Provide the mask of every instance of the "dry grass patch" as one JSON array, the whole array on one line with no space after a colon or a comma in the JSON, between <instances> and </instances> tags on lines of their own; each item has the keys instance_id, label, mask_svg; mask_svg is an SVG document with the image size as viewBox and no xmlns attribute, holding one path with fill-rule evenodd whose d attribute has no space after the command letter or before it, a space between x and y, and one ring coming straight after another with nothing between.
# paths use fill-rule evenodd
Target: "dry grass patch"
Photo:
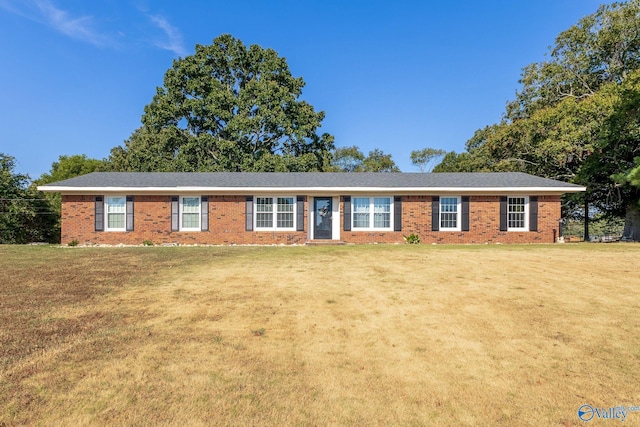
<instances>
[{"instance_id":1,"label":"dry grass patch","mask_svg":"<svg viewBox=\"0 0 640 427\"><path fill-rule=\"evenodd\" d=\"M640 245L591 245L540 246L459 246L255 247L83 249L0 247L0 268L10 273L0 278L0 423L49 425L399 425L582 425L575 411L584 403L605 407L640 404L640 317L640 270L636 269ZM640 414L631 413L627 422L640 422Z\"/></svg>"}]
</instances>

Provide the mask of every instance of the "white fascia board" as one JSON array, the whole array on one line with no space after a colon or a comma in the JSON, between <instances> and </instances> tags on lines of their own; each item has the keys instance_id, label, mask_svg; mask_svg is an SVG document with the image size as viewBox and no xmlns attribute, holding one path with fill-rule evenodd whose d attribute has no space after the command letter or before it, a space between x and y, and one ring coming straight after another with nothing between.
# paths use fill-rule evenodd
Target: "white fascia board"
<instances>
[{"instance_id":1,"label":"white fascia board","mask_svg":"<svg viewBox=\"0 0 640 427\"><path fill-rule=\"evenodd\" d=\"M313 194L322 193L343 194L366 193L411 194L502 194L506 193L537 194L555 194L585 192L587 187L449 187L396 187L392 188L386 187L79 187L57 186L38 186L38 191L49 192L59 192L63 194L99 194L106 193L149 194L174 194L191 193L224 194L297 193Z\"/></svg>"}]
</instances>

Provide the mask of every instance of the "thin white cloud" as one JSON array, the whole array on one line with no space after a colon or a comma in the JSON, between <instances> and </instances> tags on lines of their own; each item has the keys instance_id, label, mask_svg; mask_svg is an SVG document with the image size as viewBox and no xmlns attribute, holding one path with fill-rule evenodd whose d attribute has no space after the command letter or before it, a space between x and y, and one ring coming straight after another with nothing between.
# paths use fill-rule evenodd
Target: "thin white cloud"
<instances>
[{"instance_id":1,"label":"thin white cloud","mask_svg":"<svg viewBox=\"0 0 640 427\"><path fill-rule=\"evenodd\" d=\"M56 7L51 0L0 0L0 8L27 19L46 25L59 32L69 37L98 46L104 46L110 43L110 38L106 35L97 30L93 17L89 16L72 16L69 12Z\"/></svg>"},{"instance_id":2,"label":"thin white cloud","mask_svg":"<svg viewBox=\"0 0 640 427\"><path fill-rule=\"evenodd\" d=\"M0 0L0 8L1 8L11 13L18 14L16 15L21 15L21 14L18 8L14 5L12 1L8 0Z\"/></svg>"},{"instance_id":3,"label":"thin white cloud","mask_svg":"<svg viewBox=\"0 0 640 427\"><path fill-rule=\"evenodd\" d=\"M36 5L51 27L60 32L70 37L99 46L103 45L108 41L107 37L97 31L92 17L88 16L84 16L76 18L72 17L68 12L57 8L48 0L36 0Z\"/></svg>"},{"instance_id":4,"label":"thin white cloud","mask_svg":"<svg viewBox=\"0 0 640 427\"><path fill-rule=\"evenodd\" d=\"M157 40L153 43L156 47L173 52L179 56L186 56L187 54L186 50L184 47L182 35L178 29L170 24L165 18L159 15L148 15L151 22L163 31L166 37L166 40Z\"/></svg>"},{"instance_id":5,"label":"thin white cloud","mask_svg":"<svg viewBox=\"0 0 640 427\"><path fill-rule=\"evenodd\" d=\"M78 40L100 47L119 47L121 40L127 36L119 31L110 34L99 30L98 24L93 16L79 14L58 7L53 0L0 0L0 9L23 18L45 25L66 36ZM156 47L183 57L189 54L184 46L183 36L178 28L173 26L164 16L142 12L148 17L150 23L155 27L160 30L150 42L147 38L146 43L150 43ZM129 38L129 43L135 43L136 36ZM147 37L138 37L138 42Z\"/></svg>"}]
</instances>

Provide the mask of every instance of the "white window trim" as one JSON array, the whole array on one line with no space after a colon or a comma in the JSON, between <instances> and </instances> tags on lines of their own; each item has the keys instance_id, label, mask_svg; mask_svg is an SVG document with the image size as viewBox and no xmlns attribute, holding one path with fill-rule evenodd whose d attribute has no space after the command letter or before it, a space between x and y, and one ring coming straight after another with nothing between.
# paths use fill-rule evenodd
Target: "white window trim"
<instances>
[{"instance_id":1,"label":"white window trim","mask_svg":"<svg viewBox=\"0 0 640 427\"><path fill-rule=\"evenodd\" d=\"M461 196L440 196L439 215L438 222L439 220L439 231L461 231L462 213ZM442 207L442 202L443 198L456 198L457 202L456 213L456 227L444 227L440 224L442 224L442 215L446 212L443 212Z\"/></svg>"},{"instance_id":2,"label":"white window trim","mask_svg":"<svg viewBox=\"0 0 640 427\"><path fill-rule=\"evenodd\" d=\"M202 205L202 196L180 196L179 201L178 213L179 219L179 227L180 231L201 231L202 211L201 213ZM199 202L198 203L198 223L197 227L183 227L183 216L184 212L183 205L183 198L197 198Z\"/></svg>"},{"instance_id":3,"label":"white window trim","mask_svg":"<svg viewBox=\"0 0 640 427\"><path fill-rule=\"evenodd\" d=\"M394 197L385 195L351 195L351 231L394 231ZM374 212L375 198L386 198L390 200L390 216L389 227L374 227ZM358 198L369 198L369 227L356 227L354 219L356 213L354 207L355 199Z\"/></svg>"},{"instance_id":4,"label":"white window trim","mask_svg":"<svg viewBox=\"0 0 640 427\"><path fill-rule=\"evenodd\" d=\"M507 198L507 232L518 232L529 231L529 196L515 195L508 195ZM509 227L509 198L524 198L524 227Z\"/></svg>"},{"instance_id":5,"label":"white window trim","mask_svg":"<svg viewBox=\"0 0 640 427\"><path fill-rule=\"evenodd\" d=\"M256 231L296 231L297 213L297 197L294 195L256 195L253 199L253 229ZM292 227L277 227L277 220L278 212L277 210L278 198L289 198L293 200L293 222ZM259 227L258 225L257 218L259 213L257 209L257 198L272 198L272 212L273 216L272 221L272 226L268 227Z\"/></svg>"},{"instance_id":6,"label":"white window trim","mask_svg":"<svg viewBox=\"0 0 640 427\"><path fill-rule=\"evenodd\" d=\"M112 232L126 232L127 213L126 208L127 210L127 203L125 195L105 195L103 201L104 199L104 207L103 211L104 219L104 230ZM123 227L109 227L109 199L118 197L116 198L122 198L125 200L124 207L124 216Z\"/></svg>"}]
</instances>

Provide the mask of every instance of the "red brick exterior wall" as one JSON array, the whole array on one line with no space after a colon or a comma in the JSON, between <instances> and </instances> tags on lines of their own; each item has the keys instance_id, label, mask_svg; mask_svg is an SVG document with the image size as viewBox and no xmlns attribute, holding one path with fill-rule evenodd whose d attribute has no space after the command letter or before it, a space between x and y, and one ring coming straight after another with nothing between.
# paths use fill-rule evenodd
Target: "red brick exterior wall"
<instances>
[{"instance_id":1,"label":"red brick exterior wall","mask_svg":"<svg viewBox=\"0 0 640 427\"><path fill-rule=\"evenodd\" d=\"M538 196L538 232L512 232L500 231L500 196L470 196L469 207L469 231L431 231L432 196L402 196L402 232L341 231L341 240L351 243L404 243L404 236L414 233L420 237L421 243L428 243L456 244L465 243L469 244L492 243L554 243L558 232L558 225L561 218L561 203L560 196ZM343 199L341 196L340 210L341 230L343 230Z\"/></svg>"},{"instance_id":2,"label":"red brick exterior wall","mask_svg":"<svg viewBox=\"0 0 640 427\"><path fill-rule=\"evenodd\" d=\"M63 195L62 200L62 224L61 241L64 245L76 239L80 244L125 244L138 245L148 240L156 244L174 243L188 244L302 244L307 241L307 231L272 232L264 231L245 231L245 196L209 196L209 231L171 232L171 209L170 196L134 196L134 231L130 232L95 231L95 196ZM305 208L305 231L306 227L306 206Z\"/></svg>"},{"instance_id":3,"label":"red brick exterior wall","mask_svg":"<svg viewBox=\"0 0 640 427\"><path fill-rule=\"evenodd\" d=\"M62 245L76 240L81 244L125 244L138 245L148 240L156 244L304 244L308 239L308 210L313 198L307 197L305 201L305 231L286 231L280 232L258 231L245 231L245 196L209 196L209 231L171 232L171 204L169 195L137 195L134 199L134 232L95 231L95 196L62 195ZM349 243L404 243L403 236L416 233L423 243L552 243L557 235L558 223L560 219L560 196L538 196L538 232L499 232L499 196L470 196L469 213L470 230L466 232L431 231L431 196L402 196L402 231L344 231L343 216L343 198L340 199L340 240Z\"/></svg>"}]
</instances>

